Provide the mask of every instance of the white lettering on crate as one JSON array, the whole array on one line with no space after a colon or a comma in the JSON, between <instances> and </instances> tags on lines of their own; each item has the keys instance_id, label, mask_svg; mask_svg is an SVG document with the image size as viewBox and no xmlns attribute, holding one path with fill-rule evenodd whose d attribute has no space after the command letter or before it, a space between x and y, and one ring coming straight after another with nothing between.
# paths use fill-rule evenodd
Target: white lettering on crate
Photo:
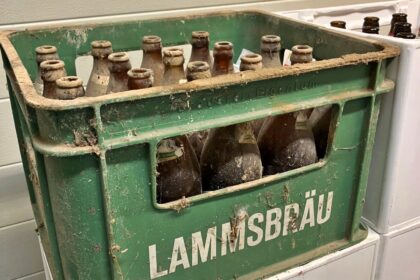
<instances>
[{"instance_id":1,"label":"white lettering on crate","mask_svg":"<svg viewBox=\"0 0 420 280\"><path fill-rule=\"evenodd\" d=\"M241 209L234 219L231 218L230 222L225 223L220 226L221 231L220 238L217 237L218 226L208 228L204 239L201 231L195 232L191 234L191 246L186 246L184 237L179 237L174 240L172 250L169 267L165 269L158 265L157 244L149 245L150 279L155 279L176 272L177 269L187 269L196 265L205 263L210 260L216 259L217 255L221 257L231 253L245 249L246 246L251 247L256 246L264 242L276 239L280 236L286 236L326 222L330 219L331 215L333 199L333 191L329 192L325 201L325 195L321 194L316 197L316 190L312 190L305 193L306 202L303 208L303 213L299 221L300 206L296 203L292 203L285 206L283 210L279 208L273 208L268 210L264 213L255 213L248 217L245 209ZM217 241L220 241L220 251L218 251ZM317 207L315 209L315 202L317 197Z\"/></svg>"}]
</instances>

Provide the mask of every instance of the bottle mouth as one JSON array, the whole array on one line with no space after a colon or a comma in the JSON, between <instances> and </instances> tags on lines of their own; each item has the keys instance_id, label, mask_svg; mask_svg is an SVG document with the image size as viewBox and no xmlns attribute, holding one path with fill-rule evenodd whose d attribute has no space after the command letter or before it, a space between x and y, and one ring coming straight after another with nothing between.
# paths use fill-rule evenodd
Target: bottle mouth
<instances>
[{"instance_id":1,"label":"bottle mouth","mask_svg":"<svg viewBox=\"0 0 420 280\"><path fill-rule=\"evenodd\" d=\"M263 37L262 35L261 41L264 43L272 44L275 43L280 43L281 39L280 36L274 35L264 35Z\"/></svg>"},{"instance_id":2,"label":"bottle mouth","mask_svg":"<svg viewBox=\"0 0 420 280\"><path fill-rule=\"evenodd\" d=\"M77 88L82 86L83 84L83 82L79 77L75 76L64 76L66 77L62 77L57 80L56 81L56 85L61 88Z\"/></svg>"},{"instance_id":3,"label":"bottle mouth","mask_svg":"<svg viewBox=\"0 0 420 280\"><path fill-rule=\"evenodd\" d=\"M311 54L313 52L313 48L307 45L296 45L292 47L292 52L298 54Z\"/></svg>"},{"instance_id":4,"label":"bottle mouth","mask_svg":"<svg viewBox=\"0 0 420 280\"><path fill-rule=\"evenodd\" d=\"M161 38L159 36L153 35L147 35L145 36L144 36L142 40L144 42L142 43L149 44L154 44L161 43Z\"/></svg>"},{"instance_id":5,"label":"bottle mouth","mask_svg":"<svg viewBox=\"0 0 420 280\"><path fill-rule=\"evenodd\" d=\"M203 61L196 61L188 63L187 68L188 72L202 72L209 71L210 69L210 67L208 63Z\"/></svg>"},{"instance_id":6,"label":"bottle mouth","mask_svg":"<svg viewBox=\"0 0 420 280\"><path fill-rule=\"evenodd\" d=\"M368 16L370 17L365 17L364 20L366 22L378 24L379 23L379 19L378 17Z\"/></svg>"},{"instance_id":7,"label":"bottle mouth","mask_svg":"<svg viewBox=\"0 0 420 280\"><path fill-rule=\"evenodd\" d=\"M195 39L208 39L209 37L209 32L205 31L193 31L192 34L192 38Z\"/></svg>"},{"instance_id":8,"label":"bottle mouth","mask_svg":"<svg viewBox=\"0 0 420 280\"><path fill-rule=\"evenodd\" d=\"M179 48L172 47L168 48L165 48L163 51L164 56L169 57L178 57L183 56L184 52L183 49Z\"/></svg>"},{"instance_id":9,"label":"bottle mouth","mask_svg":"<svg viewBox=\"0 0 420 280\"><path fill-rule=\"evenodd\" d=\"M44 45L37 47L35 50L37 54L42 54L40 55L47 54L52 54L57 52L57 48L55 46L49 45Z\"/></svg>"},{"instance_id":10,"label":"bottle mouth","mask_svg":"<svg viewBox=\"0 0 420 280\"><path fill-rule=\"evenodd\" d=\"M248 54L241 56L241 63L252 64L257 64L262 62L262 56L258 54Z\"/></svg>"},{"instance_id":11,"label":"bottle mouth","mask_svg":"<svg viewBox=\"0 0 420 280\"><path fill-rule=\"evenodd\" d=\"M96 40L91 42L91 47L94 48L108 48L112 46L111 42L107 40Z\"/></svg>"},{"instance_id":12,"label":"bottle mouth","mask_svg":"<svg viewBox=\"0 0 420 280\"><path fill-rule=\"evenodd\" d=\"M40 68L45 71L51 70L55 70L64 68L65 66L64 62L61 60L48 60L41 62L40 67Z\"/></svg>"},{"instance_id":13,"label":"bottle mouth","mask_svg":"<svg viewBox=\"0 0 420 280\"><path fill-rule=\"evenodd\" d=\"M153 72L151 69L143 68L133 68L127 72L127 75L131 78L139 78L143 79L151 77Z\"/></svg>"},{"instance_id":14,"label":"bottle mouth","mask_svg":"<svg viewBox=\"0 0 420 280\"><path fill-rule=\"evenodd\" d=\"M231 42L227 41L219 41L214 44L214 49L219 50L232 50L233 48L233 44Z\"/></svg>"},{"instance_id":15,"label":"bottle mouth","mask_svg":"<svg viewBox=\"0 0 420 280\"><path fill-rule=\"evenodd\" d=\"M392 13L392 18L395 18L393 17L398 18L407 18L407 14L405 13L394 13L393 15Z\"/></svg>"},{"instance_id":16,"label":"bottle mouth","mask_svg":"<svg viewBox=\"0 0 420 280\"><path fill-rule=\"evenodd\" d=\"M112 62L125 62L129 61L129 57L127 53L125 52L117 52L113 53L108 56L108 60Z\"/></svg>"}]
</instances>

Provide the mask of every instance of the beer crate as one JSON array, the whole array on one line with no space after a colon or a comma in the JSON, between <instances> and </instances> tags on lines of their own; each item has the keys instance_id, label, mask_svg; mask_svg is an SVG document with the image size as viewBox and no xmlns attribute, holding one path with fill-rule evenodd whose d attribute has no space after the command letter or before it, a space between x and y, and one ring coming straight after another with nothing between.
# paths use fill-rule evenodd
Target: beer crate
<instances>
[{"instance_id":1,"label":"beer crate","mask_svg":"<svg viewBox=\"0 0 420 280\"><path fill-rule=\"evenodd\" d=\"M381 95L392 90L395 84L384 76L388 63L399 53L398 48L374 41L340 34L332 30L258 11L235 11L192 16L79 26L63 26L1 33L0 39L10 98L31 200L41 238L54 279L251 279L262 278L354 244L366 237L367 231L360 223ZM139 49L142 36L152 34L160 36L165 46L187 44L193 30L206 30L210 32L212 42L226 40L233 42L236 59L243 47L258 53L262 34L279 34L282 38L282 47L288 49L297 44L313 45L316 61L310 64L237 73L176 85L129 91L97 97L84 97L73 100L50 100L37 95L32 83L37 71L34 49L39 45L52 44L56 46L69 74L75 75L75 57L89 54L91 41L101 39L111 40L114 51L130 51ZM327 152L318 162L304 167L245 183L162 204L156 201L156 145L162 139L191 132L243 122L331 104L333 110L328 136Z\"/></svg>"}]
</instances>

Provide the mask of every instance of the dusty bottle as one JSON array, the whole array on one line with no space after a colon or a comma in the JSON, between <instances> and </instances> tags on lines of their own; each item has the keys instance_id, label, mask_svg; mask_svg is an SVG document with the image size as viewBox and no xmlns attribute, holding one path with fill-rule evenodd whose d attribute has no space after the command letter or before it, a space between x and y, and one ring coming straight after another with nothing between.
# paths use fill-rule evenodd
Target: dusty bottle
<instances>
[{"instance_id":1,"label":"dusty bottle","mask_svg":"<svg viewBox=\"0 0 420 280\"><path fill-rule=\"evenodd\" d=\"M346 22L344 21L339 20L335 21L331 21L330 23L330 26L343 29L346 29Z\"/></svg>"},{"instance_id":2,"label":"dusty bottle","mask_svg":"<svg viewBox=\"0 0 420 280\"><path fill-rule=\"evenodd\" d=\"M394 25L394 29L395 33L394 33L395 35L399 33L411 33L411 23L405 22L396 22Z\"/></svg>"},{"instance_id":3,"label":"dusty bottle","mask_svg":"<svg viewBox=\"0 0 420 280\"><path fill-rule=\"evenodd\" d=\"M364 21L362 28L362 32L364 33L375 34L379 34L379 18L377 17L366 17L365 16Z\"/></svg>"},{"instance_id":4,"label":"dusty bottle","mask_svg":"<svg viewBox=\"0 0 420 280\"><path fill-rule=\"evenodd\" d=\"M142 41L143 43L143 57L141 65L141 68L151 69L153 72L153 80L154 86L158 86L162 84L162 82L164 71L164 66L162 58L162 47L161 38L157 36L153 35L147 35L149 36L144 36Z\"/></svg>"},{"instance_id":5,"label":"dusty bottle","mask_svg":"<svg viewBox=\"0 0 420 280\"><path fill-rule=\"evenodd\" d=\"M262 162L264 167L264 175L270 175L283 172L308 165L318 161L313 134L308 124L306 115L302 112L289 113L267 118L262 127L258 139L258 145L260 149Z\"/></svg>"},{"instance_id":6,"label":"dusty bottle","mask_svg":"<svg viewBox=\"0 0 420 280\"><path fill-rule=\"evenodd\" d=\"M281 40L279 36L273 35L264 35L261 39L260 48L262 59L263 68L278 67L282 66L280 60Z\"/></svg>"},{"instance_id":7,"label":"dusty bottle","mask_svg":"<svg viewBox=\"0 0 420 280\"><path fill-rule=\"evenodd\" d=\"M108 66L110 73L110 77L108 86L107 93L120 92L128 90L128 77L127 72L131 69L131 65L128 54L124 52L116 52L118 53L113 53L108 56Z\"/></svg>"},{"instance_id":8,"label":"dusty bottle","mask_svg":"<svg viewBox=\"0 0 420 280\"><path fill-rule=\"evenodd\" d=\"M39 95L43 95L43 81L41 77L41 72L40 65L43 61L50 60L58 60L59 58L57 51L57 49L55 46L47 45L42 45L44 46L40 46L35 49L36 55L36 63L37 61L38 70L36 78L34 84L35 89Z\"/></svg>"},{"instance_id":9,"label":"dusty bottle","mask_svg":"<svg viewBox=\"0 0 420 280\"><path fill-rule=\"evenodd\" d=\"M210 78L211 76L209 63L202 61L195 61L188 63L187 68L187 80L192 81L200 79ZM198 160L200 161L202 150L205 142L208 136L208 130L202 130L204 131L199 131L191 133L187 136L194 150Z\"/></svg>"},{"instance_id":10,"label":"dusty bottle","mask_svg":"<svg viewBox=\"0 0 420 280\"><path fill-rule=\"evenodd\" d=\"M43 96L47 98L54 99L58 99L56 92L56 80L62 77L66 76L65 65L63 61L59 60L46 60L40 64L41 73L41 77L44 83L43 88Z\"/></svg>"},{"instance_id":11,"label":"dusty bottle","mask_svg":"<svg viewBox=\"0 0 420 280\"><path fill-rule=\"evenodd\" d=\"M398 33L396 32L395 31L395 24L398 22L407 22L407 14L403 13L394 13L392 16L391 25L390 30L388 35L390 36L394 36Z\"/></svg>"},{"instance_id":12,"label":"dusty bottle","mask_svg":"<svg viewBox=\"0 0 420 280\"><path fill-rule=\"evenodd\" d=\"M199 194L202 192L201 181L201 176L198 161L190 144L186 136L179 136L159 141L157 149L157 194L157 199L159 203L164 203L183 198Z\"/></svg>"},{"instance_id":13,"label":"dusty bottle","mask_svg":"<svg viewBox=\"0 0 420 280\"><path fill-rule=\"evenodd\" d=\"M212 64L212 57L210 56L209 45L209 33L206 31L194 31L193 30L192 35L191 46L192 44L191 56L189 62L199 61L203 61L208 63L209 66L213 65Z\"/></svg>"},{"instance_id":14,"label":"dusty bottle","mask_svg":"<svg viewBox=\"0 0 420 280\"><path fill-rule=\"evenodd\" d=\"M153 72L151 69L141 68L134 68L130 70L129 70L127 74L128 74L128 81L127 86L129 90L148 88L153 86Z\"/></svg>"},{"instance_id":15,"label":"dusty bottle","mask_svg":"<svg viewBox=\"0 0 420 280\"><path fill-rule=\"evenodd\" d=\"M180 80L185 79L185 75L183 66L184 62L184 54L182 48L174 48L170 47L172 48L167 48L163 50L163 60L165 67L165 71L163 77L162 85L179 84Z\"/></svg>"},{"instance_id":16,"label":"dusty bottle","mask_svg":"<svg viewBox=\"0 0 420 280\"><path fill-rule=\"evenodd\" d=\"M291 64L293 65L295 64L308 63L312 62L313 58L313 48L307 45L296 45L292 47L292 53L290 57Z\"/></svg>"},{"instance_id":17,"label":"dusty bottle","mask_svg":"<svg viewBox=\"0 0 420 280\"><path fill-rule=\"evenodd\" d=\"M408 39L416 39L416 35L410 32L399 32L401 33L397 33L395 37L399 38Z\"/></svg>"},{"instance_id":18,"label":"dusty bottle","mask_svg":"<svg viewBox=\"0 0 420 280\"><path fill-rule=\"evenodd\" d=\"M91 41L91 53L93 57L93 66L91 74L86 87L86 96L92 97L97 96L106 95L109 81L109 74L108 63L107 58L112 52L112 46L110 41L100 40L96 41Z\"/></svg>"},{"instance_id":19,"label":"dusty bottle","mask_svg":"<svg viewBox=\"0 0 420 280\"><path fill-rule=\"evenodd\" d=\"M212 72L212 76L216 76L226 74L233 73L234 69L232 60L233 56L233 47L232 43L226 41L222 41L220 42L216 42L214 46L213 53L214 60L213 65Z\"/></svg>"},{"instance_id":20,"label":"dusty bottle","mask_svg":"<svg viewBox=\"0 0 420 280\"><path fill-rule=\"evenodd\" d=\"M327 150L329 135L330 126L332 115L332 105L325 105L320 107L314 108L310 116L308 121L309 125L312 129L316 146L316 149L318 158L323 158L325 155Z\"/></svg>"},{"instance_id":21,"label":"dusty bottle","mask_svg":"<svg viewBox=\"0 0 420 280\"><path fill-rule=\"evenodd\" d=\"M85 92L83 86L83 81L79 78L75 76L66 76L60 78L56 80L56 91L57 99L65 100L69 100L84 96Z\"/></svg>"}]
</instances>

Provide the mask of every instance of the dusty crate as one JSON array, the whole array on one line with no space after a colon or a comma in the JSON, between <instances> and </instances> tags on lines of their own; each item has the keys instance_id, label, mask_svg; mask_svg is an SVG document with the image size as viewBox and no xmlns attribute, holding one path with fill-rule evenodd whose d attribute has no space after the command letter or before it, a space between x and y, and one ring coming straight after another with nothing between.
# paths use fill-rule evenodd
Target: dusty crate
<instances>
[{"instance_id":1,"label":"dusty crate","mask_svg":"<svg viewBox=\"0 0 420 280\"><path fill-rule=\"evenodd\" d=\"M398 55L398 48L374 41L343 35L328 29L257 11L244 11L84 26L64 26L55 28L2 33L1 47L17 132L31 200L42 241L55 279L194 279L261 278L353 244L363 239L367 234L360 222L381 94L393 90L393 82L385 79L385 70L391 58ZM186 44L193 30L208 30L212 41L227 40L234 42L236 56L243 47L258 53L262 34L277 34L281 36L283 49L302 43L313 46L316 63L238 73L177 85L130 91L105 96L63 101L46 99L36 94L32 82L36 75L35 47L45 44L55 44L69 74L75 74L75 57L89 54L91 40L104 39L112 41L114 51L139 50L141 37L150 34L161 35L165 46ZM327 153L315 164L250 182L163 204L156 203L156 145L161 139L194 131L237 123L328 104L334 108L329 131Z\"/></svg>"}]
</instances>

